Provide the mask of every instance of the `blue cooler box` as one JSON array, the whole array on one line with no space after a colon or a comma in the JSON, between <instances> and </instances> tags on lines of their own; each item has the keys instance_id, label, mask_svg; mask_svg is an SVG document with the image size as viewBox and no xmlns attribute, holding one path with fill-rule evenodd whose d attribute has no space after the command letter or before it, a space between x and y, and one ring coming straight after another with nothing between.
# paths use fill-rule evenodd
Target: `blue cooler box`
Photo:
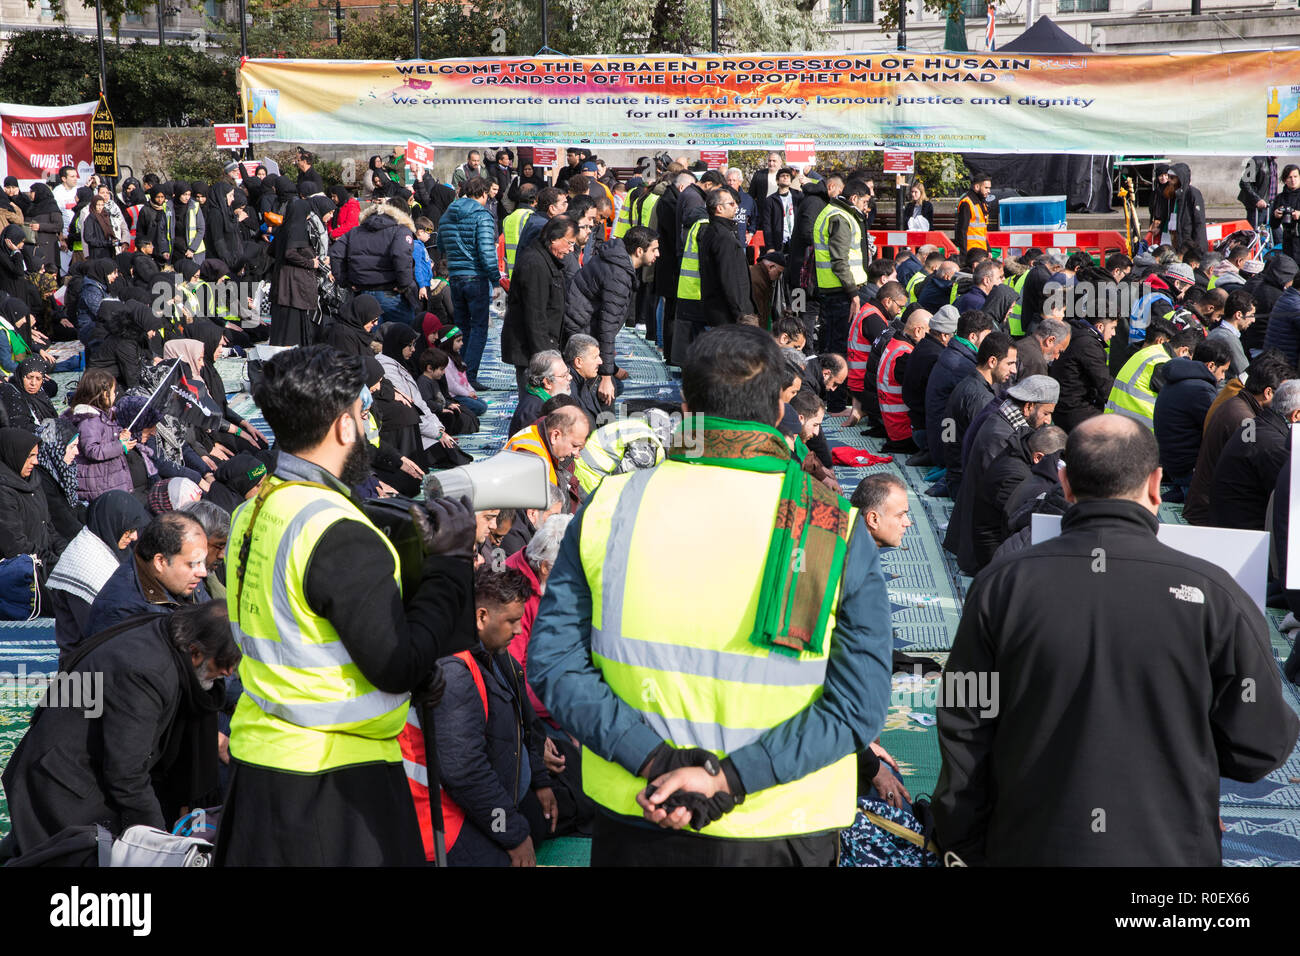
<instances>
[{"instance_id":1,"label":"blue cooler box","mask_svg":"<svg viewBox=\"0 0 1300 956\"><path fill-rule=\"evenodd\" d=\"M1063 230L1067 228L1067 196L1046 196L1042 197L1011 197L1000 199L998 203L999 230L1044 231Z\"/></svg>"}]
</instances>

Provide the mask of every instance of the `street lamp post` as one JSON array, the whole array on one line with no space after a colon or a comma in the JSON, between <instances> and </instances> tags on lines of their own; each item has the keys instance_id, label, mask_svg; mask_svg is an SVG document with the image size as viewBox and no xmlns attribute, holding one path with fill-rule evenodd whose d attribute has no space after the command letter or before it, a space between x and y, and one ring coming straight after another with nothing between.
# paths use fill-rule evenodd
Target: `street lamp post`
<instances>
[{"instance_id":1,"label":"street lamp post","mask_svg":"<svg viewBox=\"0 0 1300 956\"><path fill-rule=\"evenodd\" d=\"M245 0L239 0L238 12L240 27L241 59L247 57L247 29L245 7Z\"/></svg>"},{"instance_id":2,"label":"street lamp post","mask_svg":"<svg viewBox=\"0 0 1300 956\"><path fill-rule=\"evenodd\" d=\"M420 13L420 0L413 0L414 34L414 56L416 60L421 59L421 36Z\"/></svg>"},{"instance_id":3,"label":"street lamp post","mask_svg":"<svg viewBox=\"0 0 1300 956\"><path fill-rule=\"evenodd\" d=\"M102 6L101 0L96 0L97 35L100 71L100 89L101 95L106 95L106 68Z\"/></svg>"}]
</instances>

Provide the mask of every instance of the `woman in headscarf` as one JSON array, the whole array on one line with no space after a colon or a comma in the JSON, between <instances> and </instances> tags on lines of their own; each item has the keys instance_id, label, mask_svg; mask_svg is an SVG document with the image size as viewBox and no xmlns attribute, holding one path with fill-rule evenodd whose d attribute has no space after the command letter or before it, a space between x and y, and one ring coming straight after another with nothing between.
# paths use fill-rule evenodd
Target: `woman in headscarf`
<instances>
[{"instance_id":1,"label":"woman in headscarf","mask_svg":"<svg viewBox=\"0 0 1300 956\"><path fill-rule=\"evenodd\" d=\"M63 223L62 214L50 188L44 182L36 182L28 190L31 204L26 215L26 222L36 233L38 247L44 255L46 262L58 264L59 260L59 246Z\"/></svg>"},{"instance_id":2,"label":"woman in headscarf","mask_svg":"<svg viewBox=\"0 0 1300 956\"><path fill-rule=\"evenodd\" d=\"M48 353L43 352L36 340L40 334L35 330L33 317L29 306L23 299L0 292L0 365L6 372L13 373L21 361L30 355L37 354L49 361Z\"/></svg>"},{"instance_id":3,"label":"woman in headscarf","mask_svg":"<svg viewBox=\"0 0 1300 956\"><path fill-rule=\"evenodd\" d=\"M24 213L21 207L2 190L0 190L0 230L10 225L22 225L24 220Z\"/></svg>"},{"instance_id":4,"label":"woman in headscarf","mask_svg":"<svg viewBox=\"0 0 1300 956\"><path fill-rule=\"evenodd\" d=\"M33 434L38 434L43 423L55 417L57 413L51 400L57 393L57 385L47 378L48 365L39 355L29 354L17 367L7 382L0 386L0 406L6 427L20 428Z\"/></svg>"},{"instance_id":5,"label":"woman in headscarf","mask_svg":"<svg viewBox=\"0 0 1300 956\"><path fill-rule=\"evenodd\" d=\"M123 391L137 386L140 382L142 368L156 363L154 356L162 321L145 304L135 301L106 300L101 304L100 316L105 336L93 349L88 349L87 368L107 371L117 379Z\"/></svg>"},{"instance_id":6,"label":"woman in headscarf","mask_svg":"<svg viewBox=\"0 0 1300 956\"><path fill-rule=\"evenodd\" d=\"M406 401L420 413L420 432L426 455L433 467L447 467L454 459L453 450L459 451L459 447L437 416L428 406L422 397L413 373L412 358L418 345L419 335L409 326L402 323L387 323L382 330L382 352L377 358L384 371L385 379L392 384L398 401ZM453 461L460 465L464 461Z\"/></svg>"},{"instance_id":7,"label":"woman in headscarf","mask_svg":"<svg viewBox=\"0 0 1300 956\"><path fill-rule=\"evenodd\" d=\"M236 240L237 231L234 216L229 206L229 199L235 189L229 181L223 180L213 185L211 196L205 207L207 234L206 241L209 257L215 257L226 263L234 262L238 247Z\"/></svg>"},{"instance_id":8,"label":"woman in headscarf","mask_svg":"<svg viewBox=\"0 0 1300 956\"><path fill-rule=\"evenodd\" d=\"M71 541L60 557L47 582L55 623L56 641L64 655L74 649L84 637L91 604L109 578L132 554L131 545L151 519L150 513L131 495L121 491L110 491L99 497L88 509L86 525Z\"/></svg>"},{"instance_id":9,"label":"woman in headscarf","mask_svg":"<svg viewBox=\"0 0 1300 956\"><path fill-rule=\"evenodd\" d=\"M391 194L393 188L396 184L382 171L372 170L370 176L371 193L369 198L373 201L383 200Z\"/></svg>"},{"instance_id":10,"label":"woman in headscarf","mask_svg":"<svg viewBox=\"0 0 1300 956\"><path fill-rule=\"evenodd\" d=\"M76 459L79 449L79 436L76 424L66 417L59 417L44 423L39 435L38 462L36 472L46 498L47 506L55 528L64 539L71 540L84 526L86 510L78 495Z\"/></svg>"},{"instance_id":11,"label":"woman in headscarf","mask_svg":"<svg viewBox=\"0 0 1300 956\"><path fill-rule=\"evenodd\" d=\"M377 299L367 293L355 296L344 305L336 319L324 332L322 341L345 355L357 355L363 357L374 357L372 332L382 313L382 308Z\"/></svg>"},{"instance_id":12,"label":"woman in headscarf","mask_svg":"<svg viewBox=\"0 0 1300 956\"><path fill-rule=\"evenodd\" d=\"M280 175L274 178L273 186L275 194L275 211L282 216L286 216L289 205L300 197L297 185L289 176ZM269 176L266 183L272 183Z\"/></svg>"},{"instance_id":13,"label":"woman in headscarf","mask_svg":"<svg viewBox=\"0 0 1300 956\"><path fill-rule=\"evenodd\" d=\"M28 296L28 290L34 288L29 276L23 249L25 234L22 226L10 225L0 231L0 295L14 296L26 300Z\"/></svg>"},{"instance_id":14,"label":"woman in headscarf","mask_svg":"<svg viewBox=\"0 0 1300 956\"><path fill-rule=\"evenodd\" d=\"M316 271L320 263L308 232L308 217L312 211L310 202L299 199L289 205L284 222L276 231L271 251L274 262L271 279L272 302L270 344L274 346L295 346L312 344L314 332L314 321L319 309L319 302Z\"/></svg>"},{"instance_id":15,"label":"woman in headscarf","mask_svg":"<svg viewBox=\"0 0 1300 956\"><path fill-rule=\"evenodd\" d=\"M533 163L526 162L521 164L518 177L510 186L507 197L511 202L518 203L519 199L519 190L525 184L533 184L539 192L548 185L542 175L536 171Z\"/></svg>"},{"instance_id":16,"label":"woman in headscarf","mask_svg":"<svg viewBox=\"0 0 1300 956\"><path fill-rule=\"evenodd\" d=\"M366 381L372 400L368 413L378 431L377 435L368 435L372 449L371 466L377 478L408 498L419 494L421 477L427 469L428 464L420 434L421 413L411 405L397 400L391 381L387 379L382 366L372 354L364 359Z\"/></svg>"},{"instance_id":17,"label":"woman in headscarf","mask_svg":"<svg viewBox=\"0 0 1300 956\"><path fill-rule=\"evenodd\" d=\"M4 428L0 430L0 528L5 529L0 536L0 559L12 558L22 554L34 554L42 564L40 575L42 581L54 565L57 555L67 543L57 532L51 521L44 493L39 480L35 474L38 442L36 436L21 429Z\"/></svg>"},{"instance_id":18,"label":"woman in headscarf","mask_svg":"<svg viewBox=\"0 0 1300 956\"><path fill-rule=\"evenodd\" d=\"M201 264L206 256L207 250L205 245L206 223L203 211L193 196L192 184L182 181L173 183L174 227L175 231L173 264L177 263L183 258L188 258L197 264Z\"/></svg>"},{"instance_id":19,"label":"woman in headscarf","mask_svg":"<svg viewBox=\"0 0 1300 956\"><path fill-rule=\"evenodd\" d=\"M337 206L338 211L329 230L331 239L336 239L344 235L359 223L360 209L360 204L343 185L336 185L327 190L327 194Z\"/></svg>"},{"instance_id":20,"label":"woman in headscarf","mask_svg":"<svg viewBox=\"0 0 1300 956\"><path fill-rule=\"evenodd\" d=\"M197 321L187 330L190 338L202 344L202 364L200 375L224 421L216 440L235 452L253 451L270 446L269 442L259 430L244 418L235 413L228 403L225 384L214 364L224 352L226 344L225 330L211 322Z\"/></svg>"},{"instance_id":21,"label":"woman in headscarf","mask_svg":"<svg viewBox=\"0 0 1300 956\"><path fill-rule=\"evenodd\" d=\"M113 297L110 293L110 286L115 282L119 270L115 260L111 258L93 260L85 265L79 291L77 292L75 319L79 338L84 343L88 342L91 328L99 319L100 308L104 299Z\"/></svg>"},{"instance_id":22,"label":"woman in headscarf","mask_svg":"<svg viewBox=\"0 0 1300 956\"><path fill-rule=\"evenodd\" d=\"M100 195L93 195L89 202L87 215L83 218L82 233L83 252L88 260L106 260L112 263L117 252L116 237L111 218L106 208L106 202Z\"/></svg>"}]
</instances>

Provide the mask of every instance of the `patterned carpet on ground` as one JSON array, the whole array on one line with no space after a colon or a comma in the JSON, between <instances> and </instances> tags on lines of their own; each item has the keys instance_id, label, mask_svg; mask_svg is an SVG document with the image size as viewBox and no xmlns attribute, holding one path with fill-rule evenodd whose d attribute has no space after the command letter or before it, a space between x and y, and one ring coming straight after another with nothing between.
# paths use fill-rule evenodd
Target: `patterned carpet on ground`
<instances>
[{"instance_id":1,"label":"patterned carpet on ground","mask_svg":"<svg viewBox=\"0 0 1300 956\"><path fill-rule=\"evenodd\" d=\"M946 661L969 580L940 545L952 501L926 496L925 469L904 466L900 457L889 463L868 467L839 467L835 470L847 494L868 474L888 470L902 477L909 489L913 522L901 547L881 554L893 608L894 648L940 665ZM1297 750L1281 768L1254 785L1222 781L1221 808L1225 865L1300 865L1300 754ZM941 766L936 731L932 723L939 680L925 677L921 674L894 674L892 703L880 740L901 766L903 781L914 798L933 793ZM23 734L40 689L39 679L27 687L17 686L17 675L48 674L55 669L57 656L51 619L41 619L25 624L0 624L0 770ZM490 404L477 434L460 438L462 447L477 458L491 455L503 446L516 402L514 371L499 361L499 318L494 320L479 382L491 390L479 394ZM623 396L676 401L680 392L655 348L634 332L624 330L617 342L618 364L631 373ZM584 866L589 861L589 840L571 837L551 841L538 849L539 864L557 866ZM831 445L843 444L880 453L879 441L861 436L859 427L843 428L843 417L827 417L824 428ZM1269 611L1271 643L1279 666L1291 651L1291 640L1278 629L1284 612ZM226 360L217 365L232 394L244 387L242 360ZM231 396L234 408L270 434L247 393ZM1289 704L1300 714L1300 688L1282 680ZM1161 521L1182 522L1180 506L1167 504L1161 508ZM8 830L7 806L0 795L0 835ZM74 372L56 376L64 383L77 377Z\"/></svg>"}]
</instances>

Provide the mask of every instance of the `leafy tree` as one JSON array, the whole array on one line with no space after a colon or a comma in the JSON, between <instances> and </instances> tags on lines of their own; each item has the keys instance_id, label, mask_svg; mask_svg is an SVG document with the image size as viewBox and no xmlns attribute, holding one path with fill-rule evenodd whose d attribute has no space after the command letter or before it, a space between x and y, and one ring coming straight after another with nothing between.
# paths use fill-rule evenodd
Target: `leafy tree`
<instances>
[{"instance_id":1,"label":"leafy tree","mask_svg":"<svg viewBox=\"0 0 1300 956\"><path fill-rule=\"evenodd\" d=\"M319 56L316 48L334 40L326 38L324 24L328 22L328 13L322 2L306 3L295 0L246 0L245 9L252 21L246 27L248 56L253 57L284 56L297 58ZM237 19L217 21L208 18L208 22L215 41L225 55L237 60L241 52L239 23Z\"/></svg>"},{"instance_id":2,"label":"leafy tree","mask_svg":"<svg viewBox=\"0 0 1300 956\"><path fill-rule=\"evenodd\" d=\"M878 25L883 34L891 35L897 32L899 24L899 4L906 0L880 0ZM955 19L962 8L962 0L921 0L925 10L937 17L941 16L946 20ZM840 3L842 0L827 0L828 3Z\"/></svg>"},{"instance_id":3,"label":"leafy tree","mask_svg":"<svg viewBox=\"0 0 1300 956\"><path fill-rule=\"evenodd\" d=\"M127 13L139 15L156 9L156 0L100 0L106 25L116 30L121 20ZM49 5L53 12L55 19L66 23L68 6L83 6L93 10L95 6L94 0L49 0ZM37 5L37 0L27 0L28 7L34 9Z\"/></svg>"},{"instance_id":4,"label":"leafy tree","mask_svg":"<svg viewBox=\"0 0 1300 956\"><path fill-rule=\"evenodd\" d=\"M0 101L45 105L68 105L97 99L99 91L99 67L96 47L64 28L16 32L9 40L4 56L0 61ZM106 58L111 65L116 55L116 48L106 44Z\"/></svg>"}]
</instances>

